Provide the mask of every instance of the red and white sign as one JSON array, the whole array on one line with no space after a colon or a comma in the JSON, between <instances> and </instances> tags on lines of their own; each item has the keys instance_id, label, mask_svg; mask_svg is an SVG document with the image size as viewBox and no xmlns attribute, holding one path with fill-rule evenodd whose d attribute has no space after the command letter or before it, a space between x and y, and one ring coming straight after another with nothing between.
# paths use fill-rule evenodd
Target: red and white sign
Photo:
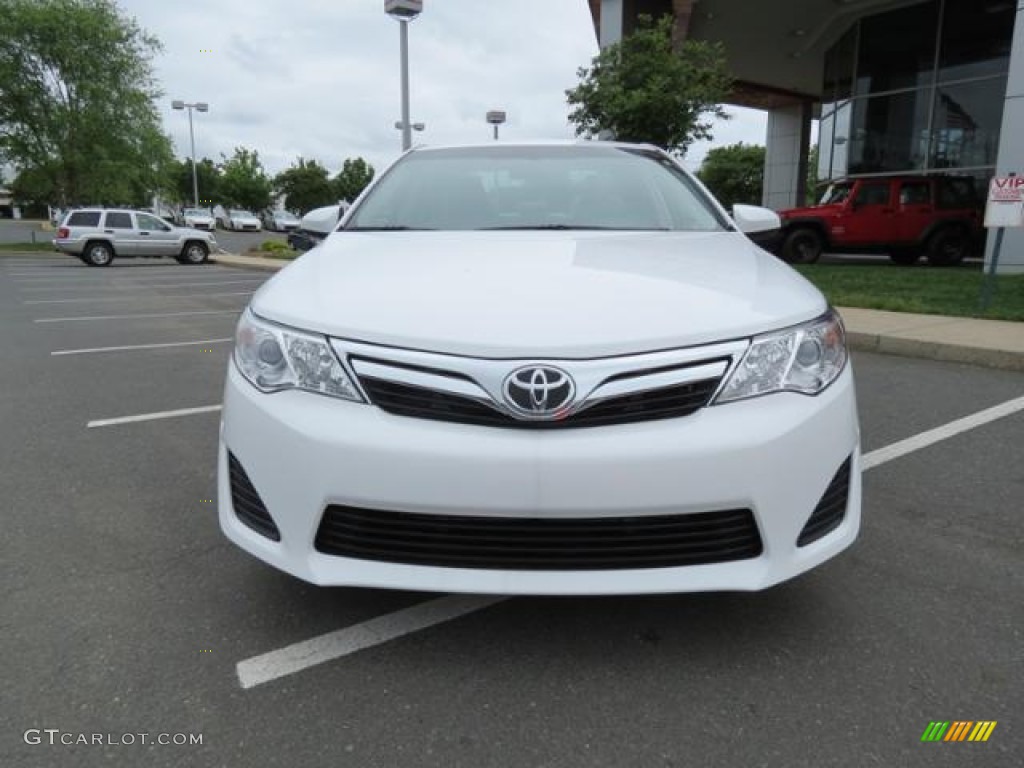
<instances>
[{"instance_id":1,"label":"red and white sign","mask_svg":"<svg viewBox=\"0 0 1024 768\"><path fill-rule=\"evenodd\" d=\"M1006 227L1024 227L1024 177L997 177L992 179L990 186L985 218L985 226L989 228Z\"/></svg>"}]
</instances>

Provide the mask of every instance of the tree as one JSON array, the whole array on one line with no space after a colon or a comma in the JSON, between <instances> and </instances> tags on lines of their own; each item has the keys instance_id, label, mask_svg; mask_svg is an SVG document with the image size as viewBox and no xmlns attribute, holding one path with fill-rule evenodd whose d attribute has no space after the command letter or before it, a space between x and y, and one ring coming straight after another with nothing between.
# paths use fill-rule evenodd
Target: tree
<instances>
[{"instance_id":1,"label":"tree","mask_svg":"<svg viewBox=\"0 0 1024 768\"><path fill-rule=\"evenodd\" d=\"M760 205L762 200L766 150L764 146L739 144L711 149L707 154L698 173L698 177L727 209L738 203L756 205Z\"/></svg>"},{"instance_id":2,"label":"tree","mask_svg":"<svg viewBox=\"0 0 1024 768\"><path fill-rule=\"evenodd\" d=\"M809 154L806 182L806 197L805 201L807 205L815 205L820 197L818 187L819 179L818 175L819 157L819 145L816 144L811 147Z\"/></svg>"},{"instance_id":3,"label":"tree","mask_svg":"<svg viewBox=\"0 0 1024 768\"><path fill-rule=\"evenodd\" d=\"M276 176L273 182L274 189L276 194L285 196L285 207L301 216L312 209L329 205L337 201L337 195L329 177L328 170L315 160L306 160L299 156L293 165Z\"/></svg>"},{"instance_id":4,"label":"tree","mask_svg":"<svg viewBox=\"0 0 1024 768\"><path fill-rule=\"evenodd\" d=\"M254 211L269 207L272 200L272 183L264 170L257 151L240 147L236 147L233 157L224 159L220 188L222 199L227 206L235 206Z\"/></svg>"},{"instance_id":5,"label":"tree","mask_svg":"<svg viewBox=\"0 0 1024 768\"><path fill-rule=\"evenodd\" d=\"M720 106L731 88L731 80L726 69L724 49L719 43L688 40L673 51L672 35L673 21L668 15L655 22L648 16L640 16L636 32L603 50L592 60L591 68L579 68L580 85L566 92L568 104L573 108L569 116L578 136L593 138L607 131L619 140L652 143L674 153L684 154L693 141L711 138L712 119L729 117Z\"/></svg>"},{"instance_id":6,"label":"tree","mask_svg":"<svg viewBox=\"0 0 1024 768\"><path fill-rule=\"evenodd\" d=\"M336 199L353 202L374 177L375 171L373 167L361 157L345 159L341 170L332 181Z\"/></svg>"},{"instance_id":7,"label":"tree","mask_svg":"<svg viewBox=\"0 0 1024 768\"><path fill-rule=\"evenodd\" d=\"M221 170L210 158L204 158L196 162L196 178L200 207L210 207L221 200ZM182 160L174 162L170 173L171 181L171 192L174 199L187 205L192 205L194 198L192 163L190 157Z\"/></svg>"},{"instance_id":8,"label":"tree","mask_svg":"<svg viewBox=\"0 0 1024 768\"><path fill-rule=\"evenodd\" d=\"M108 0L0 0L0 154L21 170L14 185L23 199L47 203L139 203L163 187L172 158L170 139L162 132L154 101L160 94L154 80L151 61L161 45Z\"/></svg>"}]
</instances>

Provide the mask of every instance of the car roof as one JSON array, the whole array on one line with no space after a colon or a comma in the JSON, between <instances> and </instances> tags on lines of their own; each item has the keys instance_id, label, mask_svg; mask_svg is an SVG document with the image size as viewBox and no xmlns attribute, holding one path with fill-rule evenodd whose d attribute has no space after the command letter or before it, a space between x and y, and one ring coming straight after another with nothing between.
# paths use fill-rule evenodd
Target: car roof
<instances>
[{"instance_id":1,"label":"car roof","mask_svg":"<svg viewBox=\"0 0 1024 768\"><path fill-rule=\"evenodd\" d=\"M649 151L664 152L661 148L649 143L636 143L613 141L577 139L578 140L543 140L510 142L506 141L475 142L471 143L438 145L428 145L422 144L414 146L409 152L426 152L440 150L465 149L493 149L561 147L570 148L576 147L583 148L596 148L642 149Z\"/></svg>"}]
</instances>

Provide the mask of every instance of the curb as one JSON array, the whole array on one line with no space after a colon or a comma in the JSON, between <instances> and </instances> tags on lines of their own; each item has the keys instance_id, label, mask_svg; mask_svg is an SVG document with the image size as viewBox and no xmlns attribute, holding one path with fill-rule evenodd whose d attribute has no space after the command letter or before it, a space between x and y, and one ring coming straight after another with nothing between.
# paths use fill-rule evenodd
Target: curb
<instances>
[{"instance_id":1,"label":"curb","mask_svg":"<svg viewBox=\"0 0 1024 768\"><path fill-rule=\"evenodd\" d=\"M286 260L274 260L257 257L249 257L228 253L210 254L208 261L212 263L217 263L237 268L268 272L277 272L292 261Z\"/></svg>"},{"instance_id":2,"label":"curb","mask_svg":"<svg viewBox=\"0 0 1024 768\"><path fill-rule=\"evenodd\" d=\"M995 369L1024 372L1024 353L1010 351L936 342L923 341L887 335L863 333L847 330L847 340L851 349L889 355L946 362L966 364Z\"/></svg>"}]
</instances>

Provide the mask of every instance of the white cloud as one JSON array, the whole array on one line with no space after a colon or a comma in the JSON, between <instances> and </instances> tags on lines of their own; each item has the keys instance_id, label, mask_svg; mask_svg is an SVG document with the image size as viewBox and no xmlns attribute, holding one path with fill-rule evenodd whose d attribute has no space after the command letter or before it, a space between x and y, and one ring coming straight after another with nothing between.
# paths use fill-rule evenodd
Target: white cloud
<instances>
[{"instance_id":1,"label":"white cloud","mask_svg":"<svg viewBox=\"0 0 1024 768\"><path fill-rule=\"evenodd\" d=\"M165 95L160 104L165 125L180 157L189 154L188 120L170 107L171 99L209 102L211 112L195 115L196 154L217 159L239 145L257 149L270 173L284 169L298 156L317 159L334 172L346 157L363 156L380 169L398 155L401 135L392 127L400 117L398 24L385 16L381 0L119 0L120 6L165 45L154 66ZM509 122L501 129L503 137L526 140L572 138L564 92L576 84L578 67L587 65L598 48L586 0L426 0L424 14L410 26L412 118L428 127L413 140L434 144L483 141L491 135L483 116L488 109L506 109ZM716 127L714 144L764 143L764 115L750 110L730 109L737 117ZM693 147L686 164L696 168L710 144Z\"/></svg>"}]
</instances>

